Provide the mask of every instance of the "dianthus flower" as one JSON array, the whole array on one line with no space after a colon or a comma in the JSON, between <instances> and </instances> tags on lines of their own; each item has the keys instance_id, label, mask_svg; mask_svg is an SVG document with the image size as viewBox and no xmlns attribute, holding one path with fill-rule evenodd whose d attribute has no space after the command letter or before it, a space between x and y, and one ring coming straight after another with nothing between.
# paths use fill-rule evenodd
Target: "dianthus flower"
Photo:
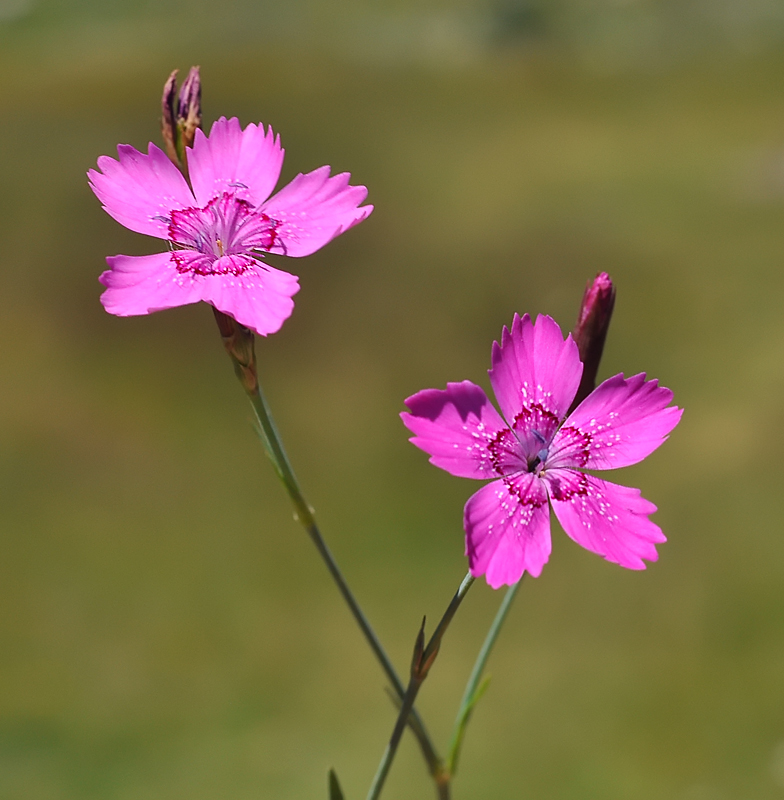
<instances>
[{"instance_id":1,"label":"dianthus flower","mask_svg":"<svg viewBox=\"0 0 784 800\"><path fill-rule=\"evenodd\" d=\"M191 186L160 148L151 143L146 155L125 144L118 146L119 162L104 155L97 160L100 171L89 170L90 185L108 213L125 227L169 242L167 252L142 256L117 255L106 259L110 269L99 277L106 288L100 299L108 312L121 316L138 315L204 300L262 336L276 332L291 313L298 282L295 276L264 263L262 254L271 253L299 257L311 254L370 214L373 206L358 207L368 194L365 186L350 186L348 172L330 177L328 165L296 177L273 197L269 197L279 178L284 152L271 128L250 124L243 131L237 119L218 119L208 135L197 129L193 148L186 151Z\"/></svg>"},{"instance_id":2,"label":"dianthus flower","mask_svg":"<svg viewBox=\"0 0 784 800\"><path fill-rule=\"evenodd\" d=\"M493 480L468 499L464 511L466 551L472 576L484 575L492 588L517 582L526 571L537 578L551 553L549 502L567 535L585 548L629 569L644 569L643 559L657 560L655 544L666 541L661 529L648 518L657 508L641 496L640 491L605 481L583 471L611 469L638 463L660 446L681 418L682 410L670 405L672 393L641 374L625 379L620 373L601 384L567 417L567 412L578 389L583 368L576 345L569 334L565 341L558 324L549 316L540 316L534 325L528 317L515 316L511 331L504 327L501 344L494 342L489 377L503 417L493 407L482 388L468 381L447 384L447 390L427 389L405 400L410 412L401 415L407 427L416 435L410 441L429 454L433 464L456 476Z\"/></svg>"}]
</instances>

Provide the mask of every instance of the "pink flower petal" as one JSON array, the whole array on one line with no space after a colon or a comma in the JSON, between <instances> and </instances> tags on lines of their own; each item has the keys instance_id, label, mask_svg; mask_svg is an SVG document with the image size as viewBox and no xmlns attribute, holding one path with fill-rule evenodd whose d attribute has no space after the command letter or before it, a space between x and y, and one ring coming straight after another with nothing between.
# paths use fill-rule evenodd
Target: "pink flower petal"
<instances>
[{"instance_id":1,"label":"pink flower petal","mask_svg":"<svg viewBox=\"0 0 784 800\"><path fill-rule=\"evenodd\" d=\"M523 466L514 450L504 449L503 432L512 435L482 389L468 380L458 383L447 383L447 390L427 389L407 398L405 402L412 413L400 413L404 423L415 435L410 441L431 456L430 462L452 474L461 477L484 479L501 474L496 468L500 463L508 468L503 471L519 470Z\"/></svg>"},{"instance_id":2,"label":"pink flower petal","mask_svg":"<svg viewBox=\"0 0 784 800\"><path fill-rule=\"evenodd\" d=\"M255 260L255 265L246 268L239 275L215 274L204 276L193 276L194 281L200 284L201 299L211 304L243 325L263 336L277 332L294 309L293 295L299 290L298 277ZM222 262L240 258L250 260L249 256L227 256L212 265L219 272L222 268Z\"/></svg>"},{"instance_id":3,"label":"pink flower petal","mask_svg":"<svg viewBox=\"0 0 784 800\"><path fill-rule=\"evenodd\" d=\"M100 298L107 312L120 316L140 315L200 301L206 301L260 335L266 335L277 331L293 310L292 297L299 289L296 277L261 263L248 256L227 256L210 263L198 252L181 250L172 252L137 257L121 255L106 259L111 269L101 275L100 280L107 288Z\"/></svg>"},{"instance_id":4,"label":"pink flower petal","mask_svg":"<svg viewBox=\"0 0 784 800\"><path fill-rule=\"evenodd\" d=\"M194 205L194 198L184 178L161 149L150 143L147 156L128 145L118 145L119 162L109 156L101 156L97 161L100 171L88 170L90 186L103 205L108 214L121 224L134 231L163 239L168 239L169 215L172 210L186 208Z\"/></svg>"},{"instance_id":5,"label":"pink flower petal","mask_svg":"<svg viewBox=\"0 0 784 800\"><path fill-rule=\"evenodd\" d=\"M477 577L485 573L487 582L493 588L516 583L526 570L533 577L538 577L551 552L549 517L546 492L541 480L531 473L520 473L485 485L469 499L464 510L464 525L466 533L466 548L471 574Z\"/></svg>"},{"instance_id":6,"label":"pink flower petal","mask_svg":"<svg viewBox=\"0 0 784 800\"><path fill-rule=\"evenodd\" d=\"M666 541L661 529L648 518L657 507L643 498L639 490L618 485L570 469L550 469L543 474L553 508L560 523L569 537L588 550L603 556L607 560L630 569L645 569L643 559L655 561L659 558L654 544Z\"/></svg>"},{"instance_id":7,"label":"pink flower petal","mask_svg":"<svg viewBox=\"0 0 784 800\"><path fill-rule=\"evenodd\" d=\"M619 374L605 381L590 394L569 417L552 442L547 463L550 468L574 466L595 469L610 469L638 463L660 446L680 420L683 410L669 405L673 397L671 390L659 386L656 380L645 381L645 374L639 374L627 379Z\"/></svg>"},{"instance_id":8,"label":"pink flower petal","mask_svg":"<svg viewBox=\"0 0 784 800\"><path fill-rule=\"evenodd\" d=\"M492 367L488 374L503 415L512 426L523 408L541 410L559 420L564 417L577 391L582 371L577 346L569 335L565 341L557 323L548 316L539 315L534 326L527 314L521 318L515 314L511 331L504 327L501 345L494 341L492 353Z\"/></svg>"},{"instance_id":9,"label":"pink flower petal","mask_svg":"<svg viewBox=\"0 0 784 800\"><path fill-rule=\"evenodd\" d=\"M276 240L267 252L297 257L309 255L319 249L338 235L365 219L374 208L370 205L358 207L368 194L365 186L349 186L349 173L342 173L329 178L330 167L324 166L312 172L298 175L259 209L280 223L276 231Z\"/></svg>"},{"instance_id":10,"label":"pink flower petal","mask_svg":"<svg viewBox=\"0 0 784 800\"><path fill-rule=\"evenodd\" d=\"M110 268L99 277L106 289L100 299L107 312L120 316L144 315L156 311L197 302L201 299L197 288L188 281L183 281L172 261L172 254L168 252L143 256L130 256L120 255L106 258Z\"/></svg>"},{"instance_id":11,"label":"pink flower petal","mask_svg":"<svg viewBox=\"0 0 784 800\"><path fill-rule=\"evenodd\" d=\"M279 138L274 135L270 126L265 133L263 125L250 124L243 131L237 118L227 119L222 117L213 124L208 138L200 129L196 131L194 145L187 154L190 177L199 206L205 206L214 198L227 191L257 207L267 199L278 181L284 154Z\"/></svg>"}]
</instances>

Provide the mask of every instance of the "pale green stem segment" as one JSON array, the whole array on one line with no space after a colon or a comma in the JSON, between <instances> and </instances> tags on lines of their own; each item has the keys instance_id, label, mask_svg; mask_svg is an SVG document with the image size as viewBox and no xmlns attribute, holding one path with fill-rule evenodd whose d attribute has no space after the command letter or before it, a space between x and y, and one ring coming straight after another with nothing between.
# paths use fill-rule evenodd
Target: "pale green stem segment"
<instances>
[{"instance_id":1,"label":"pale green stem segment","mask_svg":"<svg viewBox=\"0 0 784 800\"><path fill-rule=\"evenodd\" d=\"M482 682L481 679L490 654L508 613L521 582L522 579L509 587L488 632L473 668L464 693L454 726L446 772L451 778L455 774L465 730L475 706L489 684L489 677Z\"/></svg>"},{"instance_id":2,"label":"pale green stem segment","mask_svg":"<svg viewBox=\"0 0 784 800\"><path fill-rule=\"evenodd\" d=\"M401 701L405 700L406 691L381 643L347 584L316 523L313 509L306 501L285 451L268 405L259 385L255 358L253 333L223 313L213 308L226 350L231 358L237 375L251 402L265 449L294 506L296 519L301 523L314 544L380 665ZM418 740L431 775L437 781L443 770L443 764L432 743L422 721L412 703L404 719Z\"/></svg>"},{"instance_id":3,"label":"pale green stem segment","mask_svg":"<svg viewBox=\"0 0 784 800\"><path fill-rule=\"evenodd\" d=\"M415 646L411 669L411 677L403 699L398 718L367 796L367 800L375 800L379 797L395 756L408 717L414 705L418 692L428 673L438 653L442 639L458 608L474 580L469 572L465 577L437 626L426 647L424 645L424 620L420 629ZM449 800L449 774L442 772L436 780L439 800Z\"/></svg>"}]
</instances>

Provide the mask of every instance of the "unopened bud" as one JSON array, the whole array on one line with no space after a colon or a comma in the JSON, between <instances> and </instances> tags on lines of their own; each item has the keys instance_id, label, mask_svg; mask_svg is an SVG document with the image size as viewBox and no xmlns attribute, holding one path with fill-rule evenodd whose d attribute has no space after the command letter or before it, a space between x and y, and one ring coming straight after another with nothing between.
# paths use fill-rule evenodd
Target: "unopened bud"
<instances>
[{"instance_id":1,"label":"unopened bud","mask_svg":"<svg viewBox=\"0 0 784 800\"><path fill-rule=\"evenodd\" d=\"M572 335L578 347L580 358L584 365L580 385L570 411L591 393L595 387L597 374L615 302L615 289L608 274L603 272L598 274L594 280L588 282L583 298L577 322Z\"/></svg>"},{"instance_id":2,"label":"unopened bud","mask_svg":"<svg viewBox=\"0 0 784 800\"><path fill-rule=\"evenodd\" d=\"M201 102L201 91L199 67L192 67L177 96L176 85L178 70L174 70L165 83L162 98L162 134L167 154L174 164L187 173L187 165L184 148L192 146L196 131L202 125Z\"/></svg>"},{"instance_id":3,"label":"unopened bud","mask_svg":"<svg viewBox=\"0 0 784 800\"><path fill-rule=\"evenodd\" d=\"M161 122L162 134L166 152L169 158L178 166L178 160L176 147L177 133L177 129L175 115L175 109L176 81L178 70L174 70L170 75L164 86L162 98L162 118Z\"/></svg>"},{"instance_id":4,"label":"unopened bud","mask_svg":"<svg viewBox=\"0 0 784 800\"><path fill-rule=\"evenodd\" d=\"M177 122L180 140L182 144L183 152L185 147L192 147L196 130L200 128L202 124L200 75L198 66L193 66L180 89L178 101L177 116Z\"/></svg>"}]
</instances>

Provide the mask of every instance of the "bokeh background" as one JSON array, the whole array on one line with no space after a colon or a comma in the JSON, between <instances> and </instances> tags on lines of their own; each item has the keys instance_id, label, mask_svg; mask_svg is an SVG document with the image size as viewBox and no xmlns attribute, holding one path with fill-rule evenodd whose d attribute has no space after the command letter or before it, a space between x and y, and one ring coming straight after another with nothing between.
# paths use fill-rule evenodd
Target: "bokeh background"
<instances>
[{"instance_id":1,"label":"bokeh background","mask_svg":"<svg viewBox=\"0 0 784 800\"><path fill-rule=\"evenodd\" d=\"M491 343L516 312L549 313L570 329L587 278L608 269L619 294L601 375L647 371L672 389L687 413L666 447L620 477L659 505L658 522L669 536L658 563L642 574L625 571L580 549L553 525L554 552L540 579L524 584L489 668L493 680L468 731L455 799L764 800L784 797L784 496L781 484L784 440L784 5L776 0L339 0L187 0L0 0L0 799L5 800L174 800L326 798L326 769L336 767L348 798L364 797L394 719L384 682L266 462L207 306L193 306L143 318L116 319L101 311L97 278L107 254L155 252L158 243L127 231L106 216L86 186L85 171L118 143L158 141L159 92L171 68L203 67L205 122L223 114L273 124L287 149L283 180L326 163L368 185L376 211L369 220L312 257L289 266L302 277L295 312L282 331L257 346L264 383L297 470L337 557L401 671L423 613L436 620L465 572L460 508L477 485L436 470L409 443L397 415L406 395L467 377L486 386ZM418 704L444 750L465 679L501 596L478 581L462 608ZM418 750L406 736L385 795L389 799L433 796Z\"/></svg>"}]
</instances>

